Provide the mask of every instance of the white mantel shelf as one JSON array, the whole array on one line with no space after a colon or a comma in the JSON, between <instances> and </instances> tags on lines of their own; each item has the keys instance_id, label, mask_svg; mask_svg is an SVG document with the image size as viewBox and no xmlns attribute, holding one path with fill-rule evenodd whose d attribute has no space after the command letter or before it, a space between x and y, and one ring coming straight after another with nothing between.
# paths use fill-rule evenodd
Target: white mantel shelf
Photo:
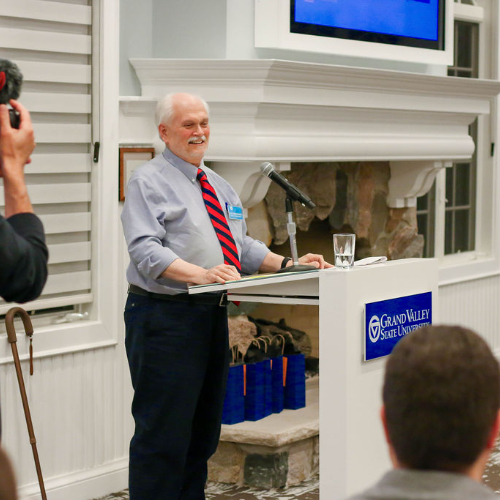
<instances>
[{"instance_id":1,"label":"white mantel shelf","mask_svg":"<svg viewBox=\"0 0 500 500\"><path fill-rule=\"evenodd\" d=\"M244 175L248 179L250 170L256 172L261 161L284 162L311 161L390 161L392 168L390 206L408 206L429 188L437 172L455 160L469 159L475 150L467 128L478 116L490 114L492 101L500 91L500 82L472 79L434 76L392 71L277 60L130 59L141 83L142 97L120 97L120 143L125 144L159 144L153 119L155 102L167 92L184 91L202 95L211 107L211 139L207 159L223 163L254 164ZM248 182L240 181L247 191L256 191ZM255 202L257 197L248 195L248 207Z\"/></svg>"},{"instance_id":2,"label":"white mantel shelf","mask_svg":"<svg viewBox=\"0 0 500 500\"><path fill-rule=\"evenodd\" d=\"M265 87L301 87L306 90L311 88L331 90L347 89L352 90L378 91L389 94L393 92L427 95L475 97L495 96L500 87L499 83L494 81L437 76L395 71L271 59L248 60L196 59L130 59L143 87L143 95L149 95L157 86L162 90L167 86L177 85L182 88L203 88L214 91L213 97L220 95L220 90L213 85L223 81L226 88L232 87L236 90L243 88L260 91ZM307 92L307 99L312 103L321 101ZM286 103L286 96L277 93L275 98ZM470 80L475 82L471 87ZM226 96L226 100L230 100L230 96ZM208 101L211 96L206 94Z\"/></svg>"}]
</instances>

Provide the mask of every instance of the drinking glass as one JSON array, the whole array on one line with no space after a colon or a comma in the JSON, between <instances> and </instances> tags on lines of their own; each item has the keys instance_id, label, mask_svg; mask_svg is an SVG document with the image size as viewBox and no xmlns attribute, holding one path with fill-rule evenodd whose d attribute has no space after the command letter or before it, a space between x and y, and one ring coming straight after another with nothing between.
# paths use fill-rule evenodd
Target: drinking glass
<instances>
[{"instance_id":1,"label":"drinking glass","mask_svg":"<svg viewBox=\"0 0 500 500\"><path fill-rule=\"evenodd\" d=\"M335 266L340 268L347 269L353 266L354 262L355 244L355 234L338 233L333 235L334 254L335 260Z\"/></svg>"}]
</instances>

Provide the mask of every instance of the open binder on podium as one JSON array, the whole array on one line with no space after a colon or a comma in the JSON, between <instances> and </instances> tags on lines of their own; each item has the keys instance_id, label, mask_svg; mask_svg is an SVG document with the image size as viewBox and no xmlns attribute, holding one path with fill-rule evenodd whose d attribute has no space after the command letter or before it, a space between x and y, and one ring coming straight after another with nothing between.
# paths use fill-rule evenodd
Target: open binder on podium
<instances>
[{"instance_id":1,"label":"open binder on podium","mask_svg":"<svg viewBox=\"0 0 500 500\"><path fill-rule=\"evenodd\" d=\"M300 303L318 304L319 292L319 275L323 273L343 273L353 271L342 269L330 268L321 270L316 269L299 271L262 274L256 274L243 277L239 280L229 281L224 284L214 283L210 284L189 286L189 294L223 291L227 292L228 300L241 301L260 301L256 299L260 294L264 302L275 301L272 299L302 297L306 300ZM386 262L387 257L370 257L355 262L354 267L363 267ZM271 296L271 301L265 298ZM299 302L288 302L283 303L299 303Z\"/></svg>"},{"instance_id":2,"label":"open binder on podium","mask_svg":"<svg viewBox=\"0 0 500 500\"><path fill-rule=\"evenodd\" d=\"M318 295L318 280L319 270L315 269L305 271L275 274L258 274L244 277L239 280L229 281L224 284L220 284L216 283L203 285L193 285L188 288L189 293L192 294L223 291L227 293L228 300L235 301L269 302L266 297L275 297L284 296L293 297L302 296L307 297L316 302L310 303L317 303ZM263 300L257 300L259 296Z\"/></svg>"}]
</instances>

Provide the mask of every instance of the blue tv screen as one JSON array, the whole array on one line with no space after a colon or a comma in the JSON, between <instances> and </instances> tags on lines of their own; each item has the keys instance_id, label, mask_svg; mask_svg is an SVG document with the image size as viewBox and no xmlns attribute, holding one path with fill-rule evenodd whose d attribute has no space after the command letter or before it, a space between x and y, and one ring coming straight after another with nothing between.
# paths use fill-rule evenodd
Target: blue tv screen
<instances>
[{"instance_id":1,"label":"blue tv screen","mask_svg":"<svg viewBox=\"0 0 500 500\"><path fill-rule=\"evenodd\" d=\"M444 50L444 6L445 0L290 0L290 7L291 11L290 22L291 33L299 33L329 37L440 50Z\"/></svg>"}]
</instances>

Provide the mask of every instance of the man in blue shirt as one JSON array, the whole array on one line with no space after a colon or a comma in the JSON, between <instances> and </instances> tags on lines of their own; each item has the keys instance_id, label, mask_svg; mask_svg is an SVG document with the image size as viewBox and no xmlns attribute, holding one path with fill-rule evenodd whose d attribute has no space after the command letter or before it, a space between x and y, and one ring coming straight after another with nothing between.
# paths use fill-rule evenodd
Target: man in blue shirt
<instances>
[{"instance_id":1,"label":"man in blue shirt","mask_svg":"<svg viewBox=\"0 0 500 500\"><path fill-rule=\"evenodd\" d=\"M207 461L217 448L228 364L228 337L226 309L218 294L187 295L187 284L223 283L240 278L240 273L273 272L292 262L272 252L261 242L247 236L244 218L234 217L242 207L237 194L227 182L203 163L210 135L208 106L202 98L180 92L165 96L157 105L156 118L159 134L166 146L163 153L135 171L128 185L122 221L131 261L127 271L129 294L125 310L126 346L134 392L132 411L136 425L130 448L129 485L131 500L199 500L205 498L204 491L207 475ZM329 267L321 255L307 254L298 261L320 268Z\"/></svg>"}]
</instances>

